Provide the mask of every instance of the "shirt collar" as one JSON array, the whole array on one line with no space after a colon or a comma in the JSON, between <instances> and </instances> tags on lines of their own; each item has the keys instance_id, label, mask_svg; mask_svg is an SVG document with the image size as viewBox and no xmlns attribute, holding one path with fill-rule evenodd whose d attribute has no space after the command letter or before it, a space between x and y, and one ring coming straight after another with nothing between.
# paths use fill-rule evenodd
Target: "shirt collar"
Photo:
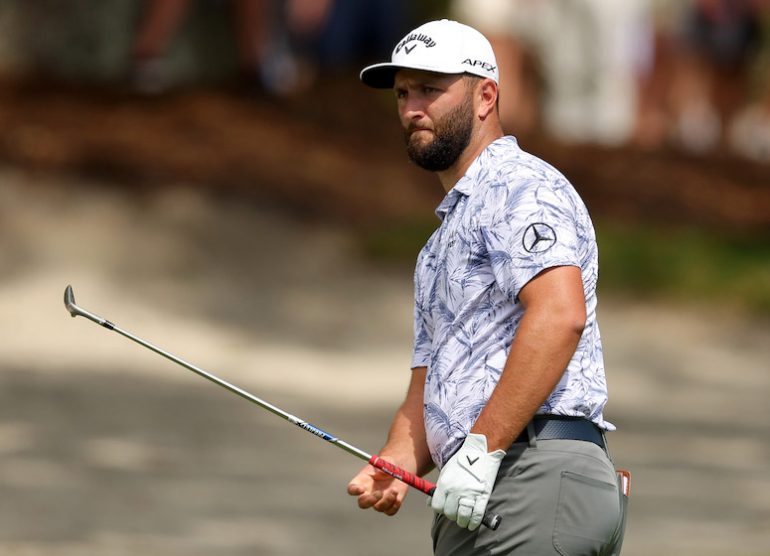
<instances>
[{"instance_id":1,"label":"shirt collar","mask_svg":"<svg viewBox=\"0 0 770 556\"><path fill-rule=\"evenodd\" d=\"M497 146L509 143L513 145L517 145L516 139L511 136L505 136L497 139L488 145L471 164L466 172L446 195L435 211L439 219L443 221L447 214L452 211L462 196L469 196L478 182L483 169L486 165L489 159L493 156Z\"/></svg>"}]
</instances>

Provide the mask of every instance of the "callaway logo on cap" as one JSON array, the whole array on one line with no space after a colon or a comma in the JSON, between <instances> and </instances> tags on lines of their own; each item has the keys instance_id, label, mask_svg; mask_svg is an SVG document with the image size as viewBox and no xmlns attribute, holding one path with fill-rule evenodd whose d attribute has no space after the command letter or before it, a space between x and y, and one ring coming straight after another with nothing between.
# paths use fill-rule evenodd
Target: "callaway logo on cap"
<instances>
[{"instance_id":1,"label":"callaway logo on cap","mask_svg":"<svg viewBox=\"0 0 770 556\"><path fill-rule=\"evenodd\" d=\"M395 73L400 69L413 69L448 74L461 74L466 73L492 79L497 83L499 77L495 55L489 42L482 34L473 28L455 21L444 19L426 23L407 34L394 48L390 62L371 65L362 70L360 78L363 83L374 88L393 88Z\"/></svg>"}]
</instances>

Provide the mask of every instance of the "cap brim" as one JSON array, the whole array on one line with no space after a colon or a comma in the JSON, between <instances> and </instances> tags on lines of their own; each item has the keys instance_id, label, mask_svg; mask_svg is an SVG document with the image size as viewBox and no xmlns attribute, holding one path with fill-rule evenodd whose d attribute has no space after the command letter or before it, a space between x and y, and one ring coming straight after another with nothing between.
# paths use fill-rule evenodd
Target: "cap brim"
<instances>
[{"instance_id":1,"label":"cap brim","mask_svg":"<svg viewBox=\"0 0 770 556\"><path fill-rule=\"evenodd\" d=\"M408 69L428 72L437 74L454 75L468 73L463 67L455 68L443 68L439 69L431 66L415 64L416 65L402 65L391 63L382 63L365 67L360 74L360 78L363 83L373 88L386 89L394 88L395 76L398 71L404 69Z\"/></svg>"},{"instance_id":2,"label":"cap brim","mask_svg":"<svg viewBox=\"0 0 770 556\"><path fill-rule=\"evenodd\" d=\"M384 89L388 89L393 88L395 79L395 74L403 66L398 66L392 63L382 63L369 66L363 69L360 74L360 80L366 85L373 88Z\"/></svg>"}]
</instances>

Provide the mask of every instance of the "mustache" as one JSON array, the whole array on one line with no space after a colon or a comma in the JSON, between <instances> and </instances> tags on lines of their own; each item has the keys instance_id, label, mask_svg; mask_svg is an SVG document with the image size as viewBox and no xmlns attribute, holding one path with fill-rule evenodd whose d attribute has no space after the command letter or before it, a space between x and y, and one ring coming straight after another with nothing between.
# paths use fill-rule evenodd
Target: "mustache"
<instances>
[{"instance_id":1,"label":"mustache","mask_svg":"<svg viewBox=\"0 0 770 556\"><path fill-rule=\"evenodd\" d=\"M435 128L424 125L409 124L409 126L405 129L405 133L410 136L413 132L421 130L425 130L434 131L434 129Z\"/></svg>"}]
</instances>

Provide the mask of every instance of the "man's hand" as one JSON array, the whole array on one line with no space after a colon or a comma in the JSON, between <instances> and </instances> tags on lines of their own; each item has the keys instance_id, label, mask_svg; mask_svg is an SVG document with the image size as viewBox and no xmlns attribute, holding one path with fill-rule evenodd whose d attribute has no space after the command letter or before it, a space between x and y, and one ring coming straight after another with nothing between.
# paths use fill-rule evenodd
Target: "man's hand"
<instances>
[{"instance_id":1,"label":"man's hand","mask_svg":"<svg viewBox=\"0 0 770 556\"><path fill-rule=\"evenodd\" d=\"M406 484L379 470L370 465L366 465L350 482L347 489L349 495L358 497L358 506L363 509L372 507L377 511L392 517L398 512L409 488ZM384 459L396 465L392 458L384 457Z\"/></svg>"},{"instance_id":2,"label":"man's hand","mask_svg":"<svg viewBox=\"0 0 770 556\"><path fill-rule=\"evenodd\" d=\"M499 467L505 455L504 451L498 449L488 454L486 437L480 434L470 433L459 450L455 453L441 470L435 491L429 502L435 513L442 513L449 519L457 522L458 526L474 530L479 527L485 512L488 501L494 485Z\"/></svg>"}]
</instances>

